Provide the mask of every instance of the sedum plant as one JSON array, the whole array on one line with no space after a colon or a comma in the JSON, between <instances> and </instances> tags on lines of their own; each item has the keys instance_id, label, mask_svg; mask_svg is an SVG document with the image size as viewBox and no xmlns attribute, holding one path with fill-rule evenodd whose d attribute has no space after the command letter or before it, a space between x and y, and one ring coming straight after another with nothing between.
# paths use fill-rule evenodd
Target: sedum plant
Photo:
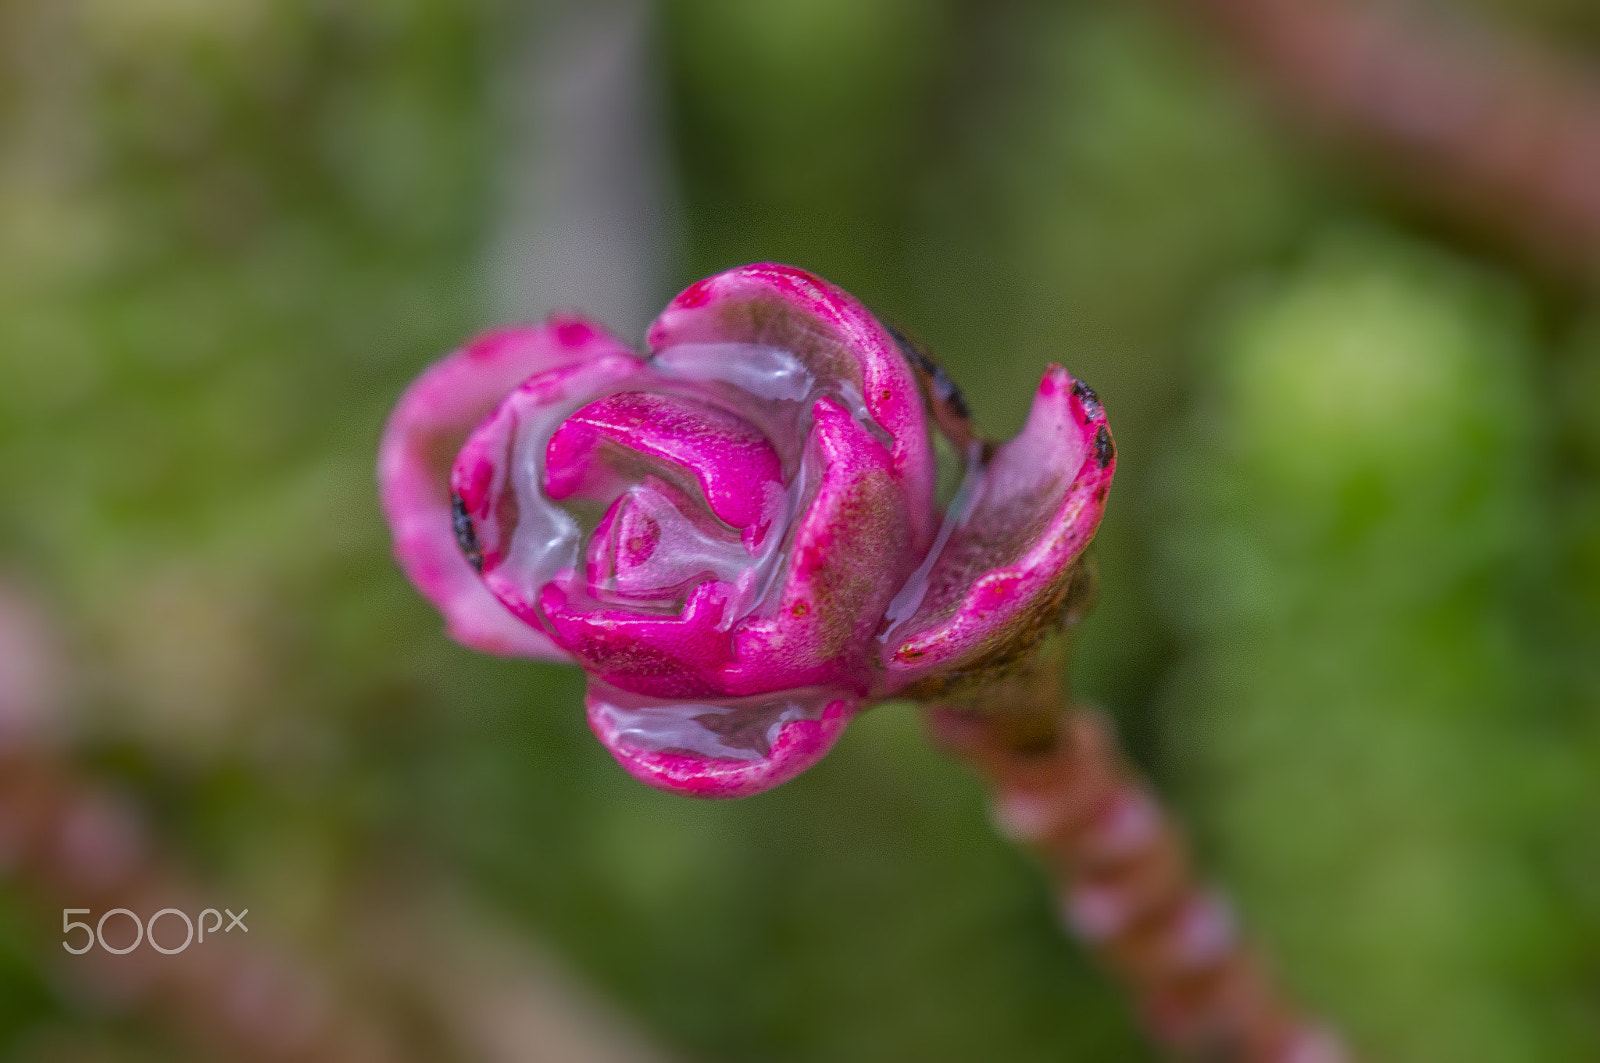
<instances>
[{"instance_id":1,"label":"sedum plant","mask_svg":"<svg viewBox=\"0 0 1600 1063\"><path fill-rule=\"evenodd\" d=\"M958 694L1016 669L1059 622L1106 503L1116 452L1097 396L1057 365L1046 370L1025 428L999 447L973 436L960 395L939 367L845 292L801 269L763 263L730 270L690 286L651 325L644 355L578 316L487 334L428 370L403 396L384 434L379 478L399 560L416 586L443 612L453 638L481 651L576 662L589 674L588 722L627 771L659 788L711 798L749 795L787 780L821 758L860 709L883 699ZM940 447L960 457L960 485L946 507L935 503Z\"/></svg>"}]
</instances>

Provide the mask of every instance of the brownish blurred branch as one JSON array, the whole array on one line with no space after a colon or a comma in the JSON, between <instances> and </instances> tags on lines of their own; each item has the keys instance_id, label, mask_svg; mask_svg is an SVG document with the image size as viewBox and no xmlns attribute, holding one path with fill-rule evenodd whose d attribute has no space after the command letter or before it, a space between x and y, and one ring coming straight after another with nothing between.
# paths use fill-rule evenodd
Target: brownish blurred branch
<instances>
[{"instance_id":1,"label":"brownish blurred branch","mask_svg":"<svg viewBox=\"0 0 1600 1063\"><path fill-rule=\"evenodd\" d=\"M133 805L74 765L64 749L72 696L68 658L48 617L25 595L0 582L0 881L13 880L37 901L46 927L56 927L56 907L106 911L125 908L142 920L171 907L193 918L209 905L199 900L199 887L175 863L158 853ZM121 956L93 948L79 956L50 949L63 983L157 1019L197 1050L213 1058L268 1063L388 1063L401 1058L378 1025L359 1012L336 1004L326 983L305 965L248 930L232 936L216 936L166 956L147 943Z\"/></svg>"},{"instance_id":2,"label":"brownish blurred branch","mask_svg":"<svg viewBox=\"0 0 1600 1063\"><path fill-rule=\"evenodd\" d=\"M59 958L73 982L92 987L97 994L160 1018L196 1047L218 1058L280 1062L376 1063L400 1058L375 1025L336 1004L319 978L267 944L213 939L170 956L143 946L124 956L99 951ZM11 748L0 751L0 852L6 869L42 901L101 912L121 907L145 917L171 906L193 915L207 905L196 901L197 889L152 853L132 808L106 790L87 783L55 757Z\"/></svg>"},{"instance_id":3,"label":"brownish blurred branch","mask_svg":"<svg viewBox=\"0 0 1600 1063\"><path fill-rule=\"evenodd\" d=\"M651 1049L600 1001L585 993L512 928L467 918L464 903L446 907L416 895L417 869L373 868L382 891L361 890L340 919L349 956L328 957L289 949L260 924L177 947L178 917L162 924L170 953L159 952L148 940L120 956L96 947L75 956L47 944L45 965L55 968L60 985L121 1012L149 1019L201 1058L241 1063L414 1063L452 1060L485 1063L656 1063L665 1057ZM151 838L135 806L73 761L64 739L71 698L67 661L43 613L0 581L0 884L17 884L51 938L62 908L90 909L89 923L110 909L125 909L143 920L170 907L192 917L211 905L200 882ZM126 915L111 925L132 938Z\"/></svg>"},{"instance_id":4,"label":"brownish blurred branch","mask_svg":"<svg viewBox=\"0 0 1600 1063\"><path fill-rule=\"evenodd\" d=\"M995 817L1002 832L1034 847L1058 882L1064 923L1126 984L1155 1039L1179 1055L1244 1063L1345 1063L1349 1057L1336 1038L1289 1003L1273 984L1262 961L1240 937L1226 903L1198 880L1180 831L1120 755L1108 720L1093 711L1063 708L1061 667L1046 654L1030 673L988 689L976 708L934 707L926 715L936 740L974 765L995 791Z\"/></svg>"},{"instance_id":5,"label":"brownish blurred branch","mask_svg":"<svg viewBox=\"0 0 1600 1063\"><path fill-rule=\"evenodd\" d=\"M1216 29L1266 78L1273 93L1324 131L1355 146L1430 208L1441 208L1556 268L1590 278L1600 266L1600 83L1573 59L1464 17L1384 0L1174 0Z\"/></svg>"}]
</instances>

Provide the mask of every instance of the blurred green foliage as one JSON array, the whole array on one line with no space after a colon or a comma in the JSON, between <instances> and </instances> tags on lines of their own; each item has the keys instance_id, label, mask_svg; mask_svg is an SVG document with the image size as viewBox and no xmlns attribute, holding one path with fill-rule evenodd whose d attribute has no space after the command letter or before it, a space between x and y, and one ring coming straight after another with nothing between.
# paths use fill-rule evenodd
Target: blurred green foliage
<instances>
[{"instance_id":1,"label":"blurred green foliage","mask_svg":"<svg viewBox=\"0 0 1600 1063\"><path fill-rule=\"evenodd\" d=\"M661 9L667 107L686 243L681 282L746 260L788 260L823 273L914 331L949 365L992 435L1015 430L1044 363L1058 359L1097 387L1117 429L1121 475L1102 537L1103 603L1079 638L1077 683L1113 711L1298 991L1349 1027L1368 1058L1392 1061L1574 1060L1600 1057L1600 775L1600 310L1431 230L1288 133L1233 69L1160 8L1112 1L672 0ZM693 804L638 787L587 734L571 670L481 658L453 646L389 561L370 471L381 419L409 377L485 320L496 167L508 148L491 87L510 8L449 0L26 0L0 8L0 558L63 618L84 671L86 758L142 795L172 847L279 927L309 942L338 941L341 895L400 852L443 863L561 953L683 1058L717 1060L1146 1059L1126 1006L1053 925L1050 896L1026 859L990 834L975 781L929 750L906 706L875 709L820 768L779 791L732 805ZM0 889L0 1047L29 1059L53 1028L137 1039L60 984L52 922ZM1539 15L1568 28L1593 18L1552 1Z\"/></svg>"},{"instance_id":2,"label":"blurred green foliage","mask_svg":"<svg viewBox=\"0 0 1600 1063\"><path fill-rule=\"evenodd\" d=\"M1215 368L1161 478L1174 514L1161 524L1171 613L1182 619L1190 646L1166 695L1195 791L1212 811L1217 847L1244 906L1280 946L1291 974L1390 1059L1584 1059L1597 1048L1592 1016L1582 1014L1582 971L1597 944L1579 912L1566 911L1540 851L1560 811L1586 796L1585 763L1554 708L1527 611L1537 609L1547 553L1528 317L1513 288L1420 248L1337 230L1286 276L1251 287L1230 306L1210 348Z\"/></svg>"}]
</instances>

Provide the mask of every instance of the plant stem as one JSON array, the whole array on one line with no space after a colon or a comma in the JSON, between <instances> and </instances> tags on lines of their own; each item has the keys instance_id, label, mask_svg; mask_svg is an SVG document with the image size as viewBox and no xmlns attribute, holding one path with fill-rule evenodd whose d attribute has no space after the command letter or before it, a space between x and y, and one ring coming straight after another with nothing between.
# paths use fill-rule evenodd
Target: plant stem
<instances>
[{"instance_id":1,"label":"plant stem","mask_svg":"<svg viewBox=\"0 0 1600 1063\"><path fill-rule=\"evenodd\" d=\"M1261 957L1241 938L1227 903L1198 879L1180 830L1118 750L1111 723L1099 712L1069 706L1062 695L1061 639L1023 674L989 687L977 706L930 706L925 716L936 741L972 764L993 788L997 828L1011 839L1031 845L1057 881L1063 921L1123 981L1154 1038L1176 1055L1248 1063L1346 1063L1351 1058L1336 1036L1292 1005L1275 986Z\"/></svg>"}]
</instances>

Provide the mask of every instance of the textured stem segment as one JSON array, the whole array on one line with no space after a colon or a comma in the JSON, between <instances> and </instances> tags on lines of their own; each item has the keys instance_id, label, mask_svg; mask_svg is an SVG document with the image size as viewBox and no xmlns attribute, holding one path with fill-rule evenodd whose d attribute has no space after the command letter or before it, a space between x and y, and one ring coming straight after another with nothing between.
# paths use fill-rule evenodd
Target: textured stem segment
<instances>
[{"instance_id":1,"label":"textured stem segment","mask_svg":"<svg viewBox=\"0 0 1600 1063\"><path fill-rule=\"evenodd\" d=\"M1120 754L1109 721L1097 711L1062 708L1060 669L1047 657L1032 672L992 687L980 708L933 707L926 714L936 740L974 765L994 789L996 826L1005 834L1036 849L1059 884L1063 922L1126 984L1154 1037L1178 1055L1247 1063L1345 1063L1350 1058L1337 1039L1290 1004L1272 984L1262 961L1240 937L1226 902L1199 882L1178 828Z\"/></svg>"}]
</instances>

